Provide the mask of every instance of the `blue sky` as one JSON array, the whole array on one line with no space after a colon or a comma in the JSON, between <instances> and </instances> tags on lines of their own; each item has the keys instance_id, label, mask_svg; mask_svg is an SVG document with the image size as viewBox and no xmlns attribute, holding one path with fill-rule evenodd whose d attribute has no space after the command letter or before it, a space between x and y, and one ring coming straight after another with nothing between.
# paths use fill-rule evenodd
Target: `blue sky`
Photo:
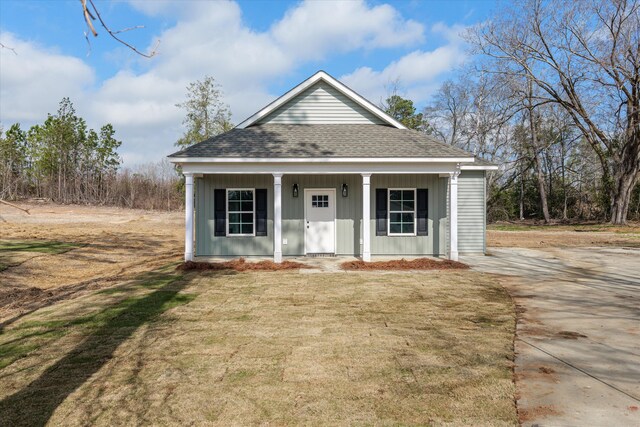
<instances>
[{"instance_id":1,"label":"blue sky","mask_svg":"<svg viewBox=\"0 0 640 427\"><path fill-rule=\"evenodd\" d=\"M140 25L145 27L121 35L129 42L146 52L160 39L158 54L152 60L139 57L113 40L100 28L89 49L83 34L86 29L78 0L1 0L0 5L0 42L16 50L0 49L0 122L5 128L16 121L27 127L55 111L62 96L70 96L80 114L95 128L107 122L113 124L123 144L120 150L127 166L158 160L174 151L173 142L180 136L183 113L174 106L185 97L185 85L208 74L214 76L222 86L236 124L319 69L325 70L377 104L385 95L390 81L399 80L403 95L414 100L419 107L426 104L441 82L451 77L467 58L466 48L459 34L467 27L489 19L494 1L355 1L276 2L259 0L232 2L140 0L96 2L103 18L114 30Z\"/></svg>"}]
</instances>

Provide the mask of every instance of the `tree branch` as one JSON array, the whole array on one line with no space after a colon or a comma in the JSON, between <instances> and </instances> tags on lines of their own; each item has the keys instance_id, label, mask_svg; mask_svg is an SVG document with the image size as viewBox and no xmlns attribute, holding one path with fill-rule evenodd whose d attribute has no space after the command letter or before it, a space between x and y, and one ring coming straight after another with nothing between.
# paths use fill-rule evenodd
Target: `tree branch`
<instances>
[{"instance_id":1,"label":"tree branch","mask_svg":"<svg viewBox=\"0 0 640 427\"><path fill-rule=\"evenodd\" d=\"M151 58L156 55L160 40L157 40L155 45L150 53L143 53L134 46L120 38L118 34L136 29L145 28L142 26L137 26L126 28L122 30L112 30L107 24L102 17L93 0L80 0L82 5L83 13L88 29L95 38L99 35L95 28L93 22L97 19L104 30L106 30L109 35L119 43L125 46L137 54L146 58ZM85 32L85 38L90 45L88 35Z\"/></svg>"}]
</instances>

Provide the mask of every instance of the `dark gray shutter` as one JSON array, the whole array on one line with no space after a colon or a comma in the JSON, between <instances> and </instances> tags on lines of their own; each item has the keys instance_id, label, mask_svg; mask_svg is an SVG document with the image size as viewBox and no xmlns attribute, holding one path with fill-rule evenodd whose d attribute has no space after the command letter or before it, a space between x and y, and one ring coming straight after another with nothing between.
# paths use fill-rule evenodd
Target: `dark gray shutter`
<instances>
[{"instance_id":1,"label":"dark gray shutter","mask_svg":"<svg viewBox=\"0 0 640 427\"><path fill-rule=\"evenodd\" d=\"M428 235L428 189L417 189L417 208L416 212L417 230L417 236L424 236Z\"/></svg>"},{"instance_id":2,"label":"dark gray shutter","mask_svg":"<svg viewBox=\"0 0 640 427\"><path fill-rule=\"evenodd\" d=\"M267 189L255 189L255 216L256 223L255 225L256 229L255 236L267 236Z\"/></svg>"},{"instance_id":3,"label":"dark gray shutter","mask_svg":"<svg viewBox=\"0 0 640 427\"><path fill-rule=\"evenodd\" d=\"M376 236L387 236L387 189L378 188L376 191L376 199L375 203L376 209Z\"/></svg>"},{"instance_id":4,"label":"dark gray shutter","mask_svg":"<svg viewBox=\"0 0 640 427\"><path fill-rule=\"evenodd\" d=\"M215 225L214 236L226 236L226 189L214 189L214 219Z\"/></svg>"}]
</instances>

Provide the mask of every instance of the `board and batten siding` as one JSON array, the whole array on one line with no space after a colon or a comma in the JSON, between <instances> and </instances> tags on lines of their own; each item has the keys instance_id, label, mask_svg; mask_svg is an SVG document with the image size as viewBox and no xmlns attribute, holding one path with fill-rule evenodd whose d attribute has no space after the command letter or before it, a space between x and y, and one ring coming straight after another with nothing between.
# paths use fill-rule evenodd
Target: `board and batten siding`
<instances>
[{"instance_id":1,"label":"board and batten siding","mask_svg":"<svg viewBox=\"0 0 640 427\"><path fill-rule=\"evenodd\" d=\"M201 178L195 178L195 212L196 256L273 256L273 175L245 175L235 174L233 175L205 175ZM267 236L215 236L214 205L214 189L228 189L229 188L267 188L268 207Z\"/></svg>"},{"instance_id":2,"label":"board and batten siding","mask_svg":"<svg viewBox=\"0 0 640 427\"><path fill-rule=\"evenodd\" d=\"M258 121L258 125L269 123L276 124L385 124L381 119L370 112L326 83L320 81Z\"/></svg>"},{"instance_id":3,"label":"board and batten siding","mask_svg":"<svg viewBox=\"0 0 640 427\"><path fill-rule=\"evenodd\" d=\"M269 175L207 175L196 179L196 256L273 256L273 177ZM432 255L442 256L447 254L448 220L448 179L433 175L375 175L371 176L371 255L408 256ZM282 179L282 238L287 242L282 244L283 256L304 256L305 223L304 212L304 189L331 188L336 189L336 255L357 256L361 255L362 229L362 176L354 174L338 175L284 175ZM214 192L215 188L267 188L268 216L267 236L251 237L214 236ZM375 202L376 188L428 188L428 236L376 236L375 217ZM483 253L485 248L485 179L483 171L462 171L459 180L459 253ZM348 197L341 197L342 183L348 184ZM292 189L297 182L299 189L298 198L293 198Z\"/></svg>"},{"instance_id":4,"label":"board and batten siding","mask_svg":"<svg viewBox=\"0 0 640 427\"><path fill-rule=\"evenodd\" d=\"M304 189L336 189L336 255L360 256L362 206L362 179L360 175L346 174L343 175L284 175L282 181L282 234L287 243L282 246L284 256L304 255L305 224L304 213ZM293 184L298 184L299 190L299 196L295 199L292 194ZM348 185L348 197L342 197L341 191L343 183Z\"/></svg>"},{"instance_id":5,"label":"board and batten siding","mask_svg":"<svg viewBox=\"0 0 640 427\"><path fill-rule=\"evenodd\" d=\"M374 175L371 178L371 254L381 256L385 255L394 256L405 255L412 256L429 255L440 256L446 253L445 240L446 224L446 205L447 179L432 174L418 175ZM428 188L428 236L376 236L375 204L376 188L392 189L397 188Z\"/></svg>"}]
</instances>

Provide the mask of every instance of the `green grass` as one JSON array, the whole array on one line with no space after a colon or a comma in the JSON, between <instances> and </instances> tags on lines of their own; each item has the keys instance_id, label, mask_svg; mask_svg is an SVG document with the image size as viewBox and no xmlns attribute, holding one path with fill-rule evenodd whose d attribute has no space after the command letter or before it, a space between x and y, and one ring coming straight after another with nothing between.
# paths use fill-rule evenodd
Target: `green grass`
<instances>
[{"instance_id":1,"label":"green grass","mask_svg":"<svg viewBox=\"0 0 640 427\"><path fill-rule=\"evenodd\" d=\"M60 338L72 332L78 332L84 336L96 332L101 335L118 335L120 329L135 328L145 321L153 321L160 314L171 308L187 303L194 299L196 295L176 293L173 289L165 290L183 278L182 274L168 273L166 267L159 270L149 273L145 273L132 282L100 292L111 294L117 291L124 297L112 305L98 311L72 318L24 321L8 331L0 334L0 369L9 365L46 345L50 345L52 341ZM127 296L142 289L147 289L153 291L135 295ZM167 292L172 293L169 298Z\"/></svg>"},{"instance_id":2,"label":"green grass","mask_svg":"<svg viewBox=\"0 0 640 427\"><path fill-rule=\"evenodd\" d=\"M52 254L60 254L84 245L80 244L52 241L0 241L0 252L34 252Z\"/></svg>"}]
</instances>

